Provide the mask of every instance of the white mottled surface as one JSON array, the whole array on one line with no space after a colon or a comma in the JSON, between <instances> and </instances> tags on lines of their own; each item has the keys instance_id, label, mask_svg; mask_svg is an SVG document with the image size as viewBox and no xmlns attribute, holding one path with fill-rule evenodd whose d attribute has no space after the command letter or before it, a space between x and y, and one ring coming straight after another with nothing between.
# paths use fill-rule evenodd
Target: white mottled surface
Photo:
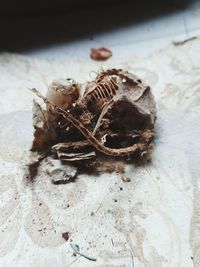
<instances>
[{"instance_id":1,"label":"white mottled surface","mask_svg":"<svg viewBox=\"0 0 200 267\"><path fill-rule=\"evenodd\" d=\"M200 219L199 206L200 200L199 165L200 144L199 140L200 126L200 38L179 46L170 45L160 50L156 50L149 55L144 57L135 56L129 48L129 54L123 58L113 57L102 67L122 67L137 74L151 85L157 102L158 118L156 124L156 130L155 147L151 164L142 167L127 166L126 172L132 181L128 183L123 182L118 174L102 174L98 177L94 176L80 175L75 183L63 185L53 185L45 171L46 167L44 161L34 183L28 182L25 177L26 171L26 165L29 161L29 149L33 136L31 112L33 95L26 89L35 86L44 93L48 84L54 79L66 77L71 77L79 81L87 80L94 70L98 70L103 65L90 60L74 60L69 57L63 60L45 59L7 54L1 54L0 59L0 166L0 266L55 266L117 266L187 267L194 266L200 266L200 233L199 229ZM70 231L70 237L75 243L79 244L82 251L89 255L97 257L97 262L92 262L80 257L74 257L69 242L65 242L61 235L65 231Z\"/></svg>"}]
</instances>

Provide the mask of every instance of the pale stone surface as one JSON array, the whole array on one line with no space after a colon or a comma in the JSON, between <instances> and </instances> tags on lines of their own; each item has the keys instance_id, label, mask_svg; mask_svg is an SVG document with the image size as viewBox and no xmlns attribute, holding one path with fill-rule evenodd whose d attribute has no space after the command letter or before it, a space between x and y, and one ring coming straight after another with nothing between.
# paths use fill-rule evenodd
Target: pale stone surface
<instances>
[{"instance_id":1,"label":"pale stone surface","mask_svg":"<svg viewBox=\"0 0 200 267\"><path fill-rule=\"evenodd\" d=\"M0 266L99 266L138 266L167 267L200 265L200 234L199 230L200 218L199 206L200 192L199 174L200 170L199 158L200 144L199 140L200 126L200 39L198 38L179 46L170 45L164 49L156 51L149 56L144 58L129 53L126 58L116 60L115 56L103 64L89 60L84 61L69 58L64 61L48 60L5 54L0 55L0 159L0 241ZM157 102L157 112L155 147L152 157L152 162L145 166L137 167L130 165L126 165L126 175L131 178L131 182L124 183L119 174L113 174L103 173L98 176L81 174L74 183L62 185L53 185L47 171L50 159L44 161L34 182L30 183L26 178L27 169L26 165L30 160L30 154L29 149L33 138L32 119L32 102L33 96L26 88L35 87L45 93L47 86L54 79L71 77L80 82L90 78L92 71L96 71L101 67L122 67L146 80L151 86ZM62 237L62 232L70 232L70 239L77 243L85 254L97 257L97 261L93 262L81 257L74 257L70 245Z\"/></svg>"}]
</instances>

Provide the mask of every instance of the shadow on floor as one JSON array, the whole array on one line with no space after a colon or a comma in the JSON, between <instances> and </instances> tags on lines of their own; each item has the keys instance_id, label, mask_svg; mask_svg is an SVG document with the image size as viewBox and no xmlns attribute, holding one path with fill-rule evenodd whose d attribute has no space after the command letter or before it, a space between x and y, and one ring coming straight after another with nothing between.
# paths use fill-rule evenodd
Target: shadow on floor
<instances>
[{"instance_id":1,"label":"shadow on floor","mask_svg":"<svg viewBox=\"0 0 200 267\"><path fill-rule=\"evenodd\" d=\"M175 12L179 9L184 9L185 5L177 5L178 1L155 1L157 0L149 1L142 0L138 1L118 1L113 5L112 1L105 5L89 7L87 6L77 10L76 5L71 8L69 12L65 9L61 12L42 15L41 14L22 17L6 17L0 20L0 34L1 38L0 47L0 51L17 52L19 53L27 50L47 47L62 42L68 42L84 38L88 38L92 39L92 36L98 33L106 32L127 26L147 21L152 18Z\"/></svg>"}]
</instances>

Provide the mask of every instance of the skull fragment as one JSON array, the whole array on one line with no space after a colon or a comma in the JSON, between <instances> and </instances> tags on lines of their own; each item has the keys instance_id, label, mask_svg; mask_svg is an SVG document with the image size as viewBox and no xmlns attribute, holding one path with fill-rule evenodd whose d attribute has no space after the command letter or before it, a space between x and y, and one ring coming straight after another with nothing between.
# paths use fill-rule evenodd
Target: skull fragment
<instances>
[{"instance_id":1,"label":"skull fragment","mask_svg":"<svg viewBox=\"0 0 200 267\"><path fill-rule=\"evenodd\" d=\"M120 69L109 69L99 73L94 81L89 82L85 84L79 84L70 79L58 82L54 82L49 88L46 97L42 96L38 90L32 88L32 91L44 101L46 105L46 109L42 109L38 103L34 102L34 117L35 137L33 143L32 150L42 152L48 149L58 158L62 160L75 163L80 162L85 164L90 163L103 156L117 158L130 159L141 159L151 151L154 132L154 127L156 115L156 110L154 98L149 87L135 75Z\"/></svg>"}]
</instances>

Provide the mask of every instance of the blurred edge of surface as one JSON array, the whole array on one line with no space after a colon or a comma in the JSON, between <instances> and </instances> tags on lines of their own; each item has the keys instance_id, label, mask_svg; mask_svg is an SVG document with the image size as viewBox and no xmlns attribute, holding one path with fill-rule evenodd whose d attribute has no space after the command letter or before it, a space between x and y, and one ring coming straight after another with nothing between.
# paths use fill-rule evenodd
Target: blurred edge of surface
<instances>
[{"instance_id":1,"label":"blurred edge of surface","mask_svg":"<svg viewBox=\"0 0 200 267\"><path fill-rule=\"evenodd\" d=\"M168 0L164 1L160 0L144 0L140 1L136 0L33 0L19 0L15 1L11 0L0 0L0 13L1 17L16 16L22 16L39 15L51 13L51 14L60 13L64 13L68 12L72 10L77 10L84 9L90 7L96 7L104 5L124 4L124 5L128 2L133 4L137 6L137 5L141 5L141 1L149 6L152 4L155 6L156 4L166 6L174 5L178 7L182 7L192 1L188 0Z\"/></svg>"}]
</instances>

